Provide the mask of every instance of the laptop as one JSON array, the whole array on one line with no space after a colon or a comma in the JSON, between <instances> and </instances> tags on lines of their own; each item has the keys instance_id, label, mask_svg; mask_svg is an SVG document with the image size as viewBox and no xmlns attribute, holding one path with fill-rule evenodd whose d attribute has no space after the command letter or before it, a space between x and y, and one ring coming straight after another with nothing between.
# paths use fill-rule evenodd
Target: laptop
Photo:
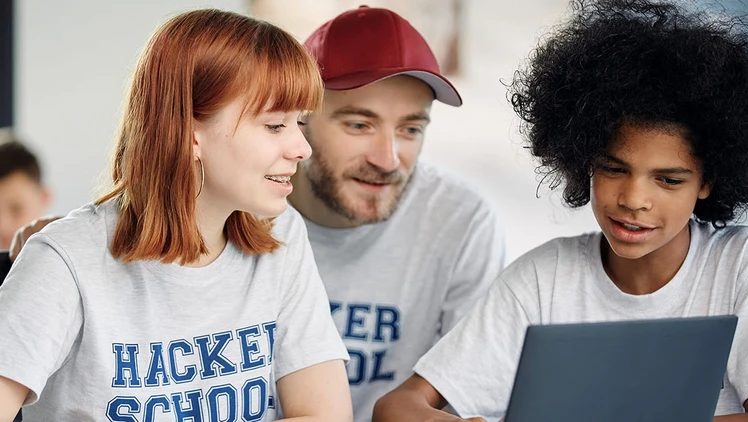
<instances>
[{"instance_id":1,"label":"laptop","mask_svg":"<svg viewBox=\"0 0 748 422\"><path fill-rule=\"evenodd\" d=\"M528 327L505 419L509 422L657 422L668 421L691 422L709 422L713 419L738 318L731 315L707 317L533 326Z\"/></svg>"},{"instance_id":2,"label":"laptop","mask_svg":"<svg viewBox=\"0 0 748 422\"><path fill-rule=\"evenodd\" d=\"M0 286L3 282L10 270L11 264L8 251L0 250Z\"/></svg>"}]
</instances>

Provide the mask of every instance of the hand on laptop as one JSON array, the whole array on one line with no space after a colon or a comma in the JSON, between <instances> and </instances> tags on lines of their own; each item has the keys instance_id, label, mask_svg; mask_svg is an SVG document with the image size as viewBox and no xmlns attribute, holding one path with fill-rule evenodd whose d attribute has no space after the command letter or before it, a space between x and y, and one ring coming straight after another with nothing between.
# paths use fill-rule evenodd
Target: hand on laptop
<instances>
[{"instance_id":1,"label":"hand on laptop","mask_svg":"<svg viewBox=\"0 0 748 422\"><path fill-rule=\"evenodd\" d=\"M48 224L60 218L62 218L58 216L54 217L46 217L38 219L22 227L16 231L12 240L9 253L9 257L12 262L18 255L23 246L30 236L39 231Z\"/></svg>"}]
</instances>

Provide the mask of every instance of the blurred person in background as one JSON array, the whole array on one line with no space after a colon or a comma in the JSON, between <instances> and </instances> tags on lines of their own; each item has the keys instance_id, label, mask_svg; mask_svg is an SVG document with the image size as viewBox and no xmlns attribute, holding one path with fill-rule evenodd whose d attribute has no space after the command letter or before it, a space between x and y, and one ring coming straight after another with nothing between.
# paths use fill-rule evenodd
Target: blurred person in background
<instances>
[{"instance_id":1,"label":"blurred person in background","mask_svg":"<svg viewBox=\"0 0 748 422\"><path fill-rule=\"evenodd\" d=\"M6 250L10 248L12 238L16 230L42 216L47 209L51 201L51 194L49 189L43 185L41 167L35 154L23 144L15 140L0 143L0 250Z\"/></svg>"}]
</instances>

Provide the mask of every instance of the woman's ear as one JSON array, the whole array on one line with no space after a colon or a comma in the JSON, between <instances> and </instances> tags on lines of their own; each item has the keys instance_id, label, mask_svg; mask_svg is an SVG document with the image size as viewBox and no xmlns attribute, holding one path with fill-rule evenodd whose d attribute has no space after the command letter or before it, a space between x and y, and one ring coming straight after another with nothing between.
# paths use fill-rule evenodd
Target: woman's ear
<instances>
[{"instance_id":1,"label":"woman's ear","mask_svg":"<svg viewBox=\"0 0 748 422\"><path fill-rule=\"evenodd\" d=\"M194 122L193 126L192 139L192 143L193 157L198 160L201 156L201 149L203 144L205 133L201 126L198 122Z\"/></svg>"}]
</instances>

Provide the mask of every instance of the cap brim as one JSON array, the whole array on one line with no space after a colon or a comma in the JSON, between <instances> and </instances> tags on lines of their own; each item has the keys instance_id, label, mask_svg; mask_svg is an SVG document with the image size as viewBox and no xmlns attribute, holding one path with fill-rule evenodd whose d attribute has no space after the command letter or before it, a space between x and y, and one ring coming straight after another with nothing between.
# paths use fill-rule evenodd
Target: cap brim
<instances>
[{"instance_id":1,"label":"cap brim","mask_svg":"<svg viewBox=\"0 0 748 422\"><path fill-rule=\"evenodd\" d=\"M462 105L462 100L457 90L447 79L442 76L429 71L412 69L382 69L380 70L366 71L325 79L324 81L326 89L335 90L347 90L359 88L381 80L387 78L398 75L406 75L414 77L421 80L431 87L435 95L435 99L443 103L453 106L458 107Z\"/></svg>"}]
</instances>

